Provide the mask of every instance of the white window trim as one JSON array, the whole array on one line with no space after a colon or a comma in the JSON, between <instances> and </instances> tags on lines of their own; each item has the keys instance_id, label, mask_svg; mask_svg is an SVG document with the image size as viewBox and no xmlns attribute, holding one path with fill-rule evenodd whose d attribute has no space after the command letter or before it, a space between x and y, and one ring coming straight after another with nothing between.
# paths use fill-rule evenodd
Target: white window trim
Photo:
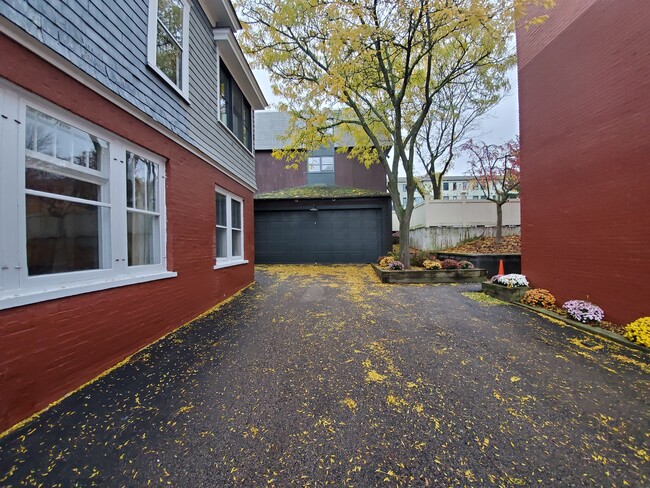
<instances>
[{"instance_id":1,"label":"white window trim","mask_svg":"<svg viewBox=\"0 0 650 488\"><path fill-rule=\"evenodd\" d=\"M185 100L189 104L189 27L190 11L191 5L189 0L182 0L183 6L183 41L181 61L182 65L181 78L181 87L179 87L157 66L156 59L157 18L158 0L149 0L148 27L147 54L147 62L148 66Z\"/></svg>"},{"instance_id":2,"label":"white window trim","mask_svg":"<svg viewBox=\"0 0 650 488\"><path fill-rule=\"evenodd\" d=\"M8 117L0 120L4 124L0 132L0 146L5 157L15 164L5 164L1 169L0 190L0 254L2 258L0 276L0 310L68 296L160 279L175 277L178 273L167 271L166 235L165 161L161 157L34 95L0 85L0 98L3 102L2 114ZM25 131L27 106L101 138L109 143L108 167L109 201L102 206L110 208L110 268L33 276L28 275L26 242L25 185ZM127 149L160 165L159 189L160 201L160 264L129 267L126 261L128 248L125 178L127 173L125 157Z\"/></svg>"},{"instance_id":3,"label":"white window trim","mask_svg":"<svg viewBox=\"0 0 650 488\"><path fill-rule=\"evenodd\" d=\"M219 269L239 265L250 263L245 258L245 232L244 209L244 199L219 187L215 187L215 200L217 193L226 196L227 242L226 244L228 253L228 257L216 257L218 243L215 241L215 262L214 269ZM232 200L240 202L241 218L241 248L242 256L232 256L232 219L231 204ZM215 239L216 239L216 216L215 214Z\"/></svg>"}]
</instances>

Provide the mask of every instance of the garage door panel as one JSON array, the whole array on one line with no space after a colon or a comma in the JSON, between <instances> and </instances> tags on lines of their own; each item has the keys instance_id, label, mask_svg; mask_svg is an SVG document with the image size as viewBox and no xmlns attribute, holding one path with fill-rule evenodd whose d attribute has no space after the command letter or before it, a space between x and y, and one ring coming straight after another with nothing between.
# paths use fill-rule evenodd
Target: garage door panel
<instances>
[{"instance_id":1,"label":"garage door panel","mask_svg":"<svg viewBox=\"0 0 650 488\"><path fill-rule=\"evenodd\" d=\"M316 212L307 209L299 210L257 211L255 215L255 233L256 263L364 263L374 261L381 251L381 219L382 213L380 208L368 209L320 209Z\"/></svg>"}]
</instances>

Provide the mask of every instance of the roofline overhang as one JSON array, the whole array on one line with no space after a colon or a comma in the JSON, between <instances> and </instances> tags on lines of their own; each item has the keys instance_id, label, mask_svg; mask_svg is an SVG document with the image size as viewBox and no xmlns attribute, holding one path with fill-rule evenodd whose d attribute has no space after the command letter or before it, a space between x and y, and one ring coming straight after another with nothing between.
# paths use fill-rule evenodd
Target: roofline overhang
<instances>
[{"instance_id":1,"label":"roofline overhang","mask_svg":"<svg viewBox=\"0 0 650 488\"><path fill-rule=\"evenodd\" d=\"M242 29L242 27L235 10L230 0L198 0L204 11L210 20L213 26L218 27L226 27L236 32Z\"/></svg>"}]
</instances>

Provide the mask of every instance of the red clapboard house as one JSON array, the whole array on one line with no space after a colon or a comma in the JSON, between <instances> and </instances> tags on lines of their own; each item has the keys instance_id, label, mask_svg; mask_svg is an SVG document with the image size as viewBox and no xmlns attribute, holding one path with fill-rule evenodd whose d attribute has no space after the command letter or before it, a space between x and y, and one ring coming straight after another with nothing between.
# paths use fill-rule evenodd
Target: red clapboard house
<instances>
[{"instance_id":1,"label":"red clapboard house","mask_svg":"<svg viewBox=\"0 0 650 488\"><path fill-rule=\"evenodd\" d=\"M522 170L522 269L534 286L549 289L561 303L570 299L588 300L603 308L607 320L622 324L650 314L650 261L648 244L650 240L650 38L650 4L645 0L572 0L559 2L547 12L548 19L544 24L528 27L520 26L517 32Z\"/></svg>"},{"instance_id":2,"label":"red clapboard house","mask_svg":"<svg viewBox=\"0 0 650 488\"><path fill-rule=\"evenodd\" d=\"M253 194L256 189L251 113L267 104L233 35L241 26L229 0L118 0L103 2L41 0L37 2L0 2L0 432L103 372L137 350L202 313L253 281Z\"/></svg>"}]
</instances>

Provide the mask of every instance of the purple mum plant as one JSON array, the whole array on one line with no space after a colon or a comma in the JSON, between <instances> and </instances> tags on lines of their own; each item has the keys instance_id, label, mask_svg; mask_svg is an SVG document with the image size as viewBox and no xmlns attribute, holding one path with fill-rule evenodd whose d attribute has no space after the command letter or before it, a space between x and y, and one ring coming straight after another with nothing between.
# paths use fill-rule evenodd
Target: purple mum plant
<instances>
[{"instance_id":1,"label":"purple mum plant","mask_svg":"<svg viewBox=\"0 0 650 488\"><path fill-rule=\"evenodd\" d=\"M575 320L584 323L593 322L600 323L604 317L604 311L593 303L581 300L571 300L566 302L565 302L562 308L566 310L568 315Z\"/></svg>"},{"instance_id":2,"label":"purple mum plant","mask_svg":"<svg viewBox=\"0 0 650 488\"><path fill-rule=\"evenodd\" d=\"M399 261L393 261L388 264L388 269L391 270L403 270L404 268L404 264Z\"/></svg>"},{"instance_id":3,"label":"purple mum plant","mask_svg":"<svg viewBox=\"0 0 650 488\"><path fill-rule=\"evenodd\" d=\"M475 267L471 262L466 260L463 260L458 262L458 268L461 269L472 269Z\"/></svg>"}]
</instances>

